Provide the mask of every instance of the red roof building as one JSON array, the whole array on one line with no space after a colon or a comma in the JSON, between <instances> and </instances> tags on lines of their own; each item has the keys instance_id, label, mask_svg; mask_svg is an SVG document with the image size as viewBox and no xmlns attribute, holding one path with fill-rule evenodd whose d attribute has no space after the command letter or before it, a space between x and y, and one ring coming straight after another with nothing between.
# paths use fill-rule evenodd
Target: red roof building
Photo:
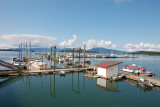
<instances>
[{"instance_id":1,"label":"red roof building","mask_svg":"<svg viewBox=\"0 0 160 107\"><path fill-rule=\"evenodd\" d=\"M94 65L97 66L97 75L104 77L109 78L118 74L119 70L119 64L123 63L122 62L112 61L107 61L102 63L96 64Z\"/></svg>"}]
</instances>

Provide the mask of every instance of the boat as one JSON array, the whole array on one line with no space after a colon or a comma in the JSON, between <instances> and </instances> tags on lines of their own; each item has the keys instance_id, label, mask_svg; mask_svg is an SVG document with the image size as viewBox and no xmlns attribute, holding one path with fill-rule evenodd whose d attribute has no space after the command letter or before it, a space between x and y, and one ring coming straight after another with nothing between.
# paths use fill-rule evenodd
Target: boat
<instances>
[{"instance_id":1,"label":"boat","mask_svg":"<svg viewBox=\"0 0 160 107\"><path fill-rule=\"evenodd\" d=\"M115 76L111 77L112 80L121 80L125 75L120 73Z\"/></svg>"},{"instance_id":2,"label":"boat","mask_svg":"<svg viewBox=\"0 0 160 107\"><path fill-rule=\"evenodd\" d=\"M138 81L141 86L145 88L152 88L153 86L148 80L144 78L139 78L138 76Z\"/></svg>"},{"instance_id":3,"label":"boat","mask_svg":"<svg viewBox=\"0 0 160 107\"><path fill-rule=\"evenodd\" d=\"M34 60L34 62L32 64L33 66L41 70L45 70L47 68L47 64L40 59L38 59Z\"/></svg>"},{"instance_id":4,"label":"boat","mask_svg":"<svg viewBox=\"0 0 160 107\"><path fill-rule=\"evenodd\" d=\"M130 72L131 74L134 70L134 72L136 75L139 71L141 75L152 76L156 74L154 72L146 71L146 67L136 66L136 64L132 64L132 66L128 65L124 65L122 71Z\"/></svg>"},{"instance_id":5,"label":"boat","mask_svg":"<svg viewBox=\"0 0 160 107\"><path fill-rule=\"evenodd\" d=\"M59 71L59 75L65 75L65 71Z\"/></svg>"},{"instance_id":6,"label":"boat","mask_svg":"<svg viewBox=\"0 0 160 107\"><path fill-rule=\"evenodd\" d=\"M13 65L18 66L24 68L26 68L26 66L24 62L18 58L13 58L12 63Z\"/></svg>"}]
</instances>

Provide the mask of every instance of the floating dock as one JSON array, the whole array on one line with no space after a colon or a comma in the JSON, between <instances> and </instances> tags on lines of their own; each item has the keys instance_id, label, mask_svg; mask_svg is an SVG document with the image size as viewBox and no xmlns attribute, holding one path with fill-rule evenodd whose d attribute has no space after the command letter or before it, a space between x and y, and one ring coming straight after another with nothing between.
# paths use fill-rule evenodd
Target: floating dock
<instances>
[{"instance_id":1,"label":"floating dock","mask_svg":"<svg viewBox=\"0 0 160 107\"><path fill-rule=\"evenodd\" d=\"M58 73L59 71L70 72L79 72L89 70L93 70L93 67L79 68L56 68L54 71L54 69L40 70L33 66L31 66L30 65L29 70L24 70L20 72L18 72L13 70L9 71L4 71L0 72L0 76L14 76L18 75L16 76L21 75L22 76L26 75L30 75L43 74L47 74Z\"/></svg>"},{"instance_id":2,"label":"floating dock","mask_svg":"<svg viewBox=\"0 0 160 107\"><path fill-rule=\"evenodd\" d=\"M160 87L160 79L158 78L148 76L144 75L135 76L137 75L134 74L133 76L132 73L127 72L123 71L119 71L119 73L122 73L126 75L124 76L128 79L135 80L133 81L138 81L138 77L143 78L144 78L150 81L150 83L151 83L155 86L156 86Z\"/></svg>"}]
</instances>

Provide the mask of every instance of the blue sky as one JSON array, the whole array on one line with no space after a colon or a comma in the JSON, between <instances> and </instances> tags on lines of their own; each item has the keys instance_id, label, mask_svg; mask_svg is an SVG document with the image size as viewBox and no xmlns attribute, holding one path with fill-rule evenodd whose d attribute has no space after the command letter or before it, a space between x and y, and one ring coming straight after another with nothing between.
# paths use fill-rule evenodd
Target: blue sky
<instances>
[{"instance_id":1,"label":"blue sky","mask_svg":"<svg viewBox=\"0 0 160 107\"><path fill-rule=\"evenodd\" d=\"M28 42L30 39L37 47L41 42L42 44L38 46L48 46L47 43L50 45L54 45L70 47L77 46L82 46L84 43L87 44L88 48L98 47L102 47L111 48L130 51L147 50L160 51L160 0L0 0L0 48L9 48L15 46L19 43L24 42ZM54 37L51 40L50 37ZM19 42L15 42L16 39ZM10 46L6 45L10 43Z\"/></svg>"}]
</instances>

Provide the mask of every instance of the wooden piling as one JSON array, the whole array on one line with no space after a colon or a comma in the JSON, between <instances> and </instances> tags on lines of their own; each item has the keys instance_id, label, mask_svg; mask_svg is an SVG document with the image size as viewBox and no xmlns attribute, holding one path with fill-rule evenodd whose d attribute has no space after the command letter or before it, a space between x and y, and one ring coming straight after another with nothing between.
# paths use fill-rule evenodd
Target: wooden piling
<instances>
[{"instance_id":1,"label":"wooden piling","mask_svg":"<svg viewBox=\"0 0 160 107\"><path fill-rule=\"evenodd\" d=\"M84 58L83 66L85 69L85 51L86 45L84 45L84 51L83 49L84 54L83 58Z\"/></svg>"},{"instance_id":2,"label":"wooden piling","mask_svg":"<svg viewBox=\"0 0 160 107\"><path fill-rule=\"evenodd\" d=\"M54 46L54 71L55 73L55 69L56 57L56 46Z\"/></svg>"},{"instance_id":3,"label":"wooden piling","mask_svg":"<svg viewBox=\"0 0 160 107\"><path fill-rule=\"evenodd\" d=\"M22 42L21 44L21 61L22 59Z\"/></svg>"},{"instance_id":4,"label":"wooden piling","mask_svg":"<svg viewBox=\"0 0 160 107\"><path fill-rule=\"evenodd\" d=\"M19 60L20 58L20 44L19 46Z\"/></svg>"}]
</instances>

